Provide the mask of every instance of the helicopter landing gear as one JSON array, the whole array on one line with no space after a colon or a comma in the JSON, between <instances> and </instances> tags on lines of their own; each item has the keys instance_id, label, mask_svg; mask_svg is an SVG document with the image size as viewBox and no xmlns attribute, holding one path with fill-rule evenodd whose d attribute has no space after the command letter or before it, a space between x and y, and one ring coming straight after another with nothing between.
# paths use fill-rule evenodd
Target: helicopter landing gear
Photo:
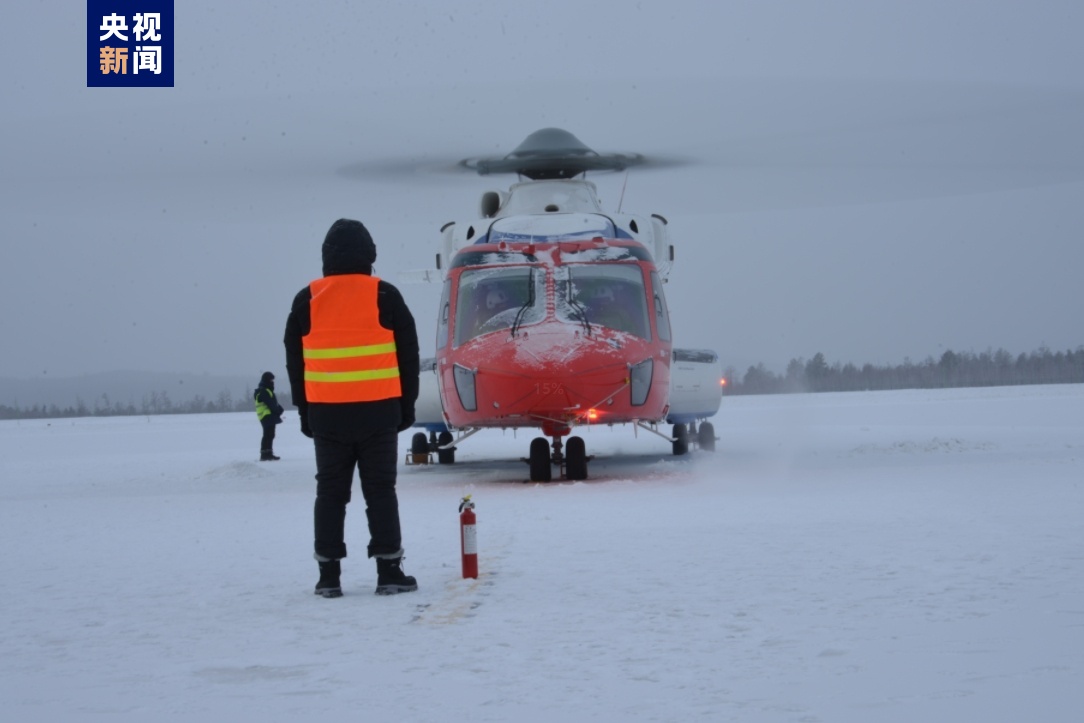
<instances>
[{"instance_id":1,"label":"helicopter landing gear","mask_svg":"<svg viewBox=\"0 0 1084 723\"><path fill-rule=\"evenodd\" d=\"M551 480L551 468L550 447L546 439L542 437L537 437L532 440L530 447L530 455L528 460L530 467L530 478L532 482L547 482Z\"/></svg>"},{"instance_id":2,"label":"helicopter landing gear","mask_svg":"<svg viewBox=\"0 0 1084 723\"><path fill-rule=\"evenodd\" d=\"M588 458L586 454L584 441L581 437L575 436L571 436L566 445L566 456L565 463L566 477L570 480L574 480L578 481L587 479L587 464Z\"/></svg>"},{"instance_id":3,"label":"helicopter landing gear","mask_svg":"<svg viewBox=\"0 0 1084 723\"><path fill-rule=\"evenodd\" d=\"M673 440L672 445L673 454L676 456L684 455L688 452L689 438L688 430L685 424L681 423L673 424L672 435Z\"/></svg>"},{"instance_id":4,"label":"helicopter landing gear","mask_svg":"<svg viewBox=\"0 0 1084 723\"><path fill-rule=\"evenodd\" d=\"M425 432L416 432L411 439L410 451L407 455L406 463L411 465L424 464L431 464L433 460L433 455L435 451L439 464L453 464L455 460L455 446L444 449L440 448L452 444L454 438L450 431L445 431L438 434L431 431L427 439Z\"/></svg>"},{"instance_id":5,"label":"helicopter landing gear","mask_svg":"<svg viewBox=\"0 0 1084 723\"><path fill-rule=\"evenodd\" d=\"M447 449L440 448L453 443L453 435L448 431L444 431L439 434L434 441L433 446L436 450L439 464L454 464L455 460L455 447L451 447Z\"/></svg>"},{"instance_id":6,"label":"helicopter landing gear","mask_svg":"<svg viewBox=\"0 0 1084 723\"><path fill-rule=\"evenodd\" d=\"M694 444L699 448L706 451L714 452L716 448L716 441L713 424L706 421L701 422L698 427L694 420L687 425L683 423L677 423L673 425L671 435L673 454L677 456L688 454L690 444Z\"/></svg>"},{"instance_id":7,"label":"helicopter landing gear","mask_svg":"<svg viewBox=\"0 0 1084 723\"><path fill-rule=\"evenodd\" d=\"M530 447L530 456L526 460L530 467L530 481L535 482L548 482L552 480L552 466L557 465L565 479L578 481L587 479L587 463L592 458L587 455L584 439L572 435L563 445L561 435L553 435L552 445L543 437L537 437L532 440Z\"/></svg>"},{"instance_id":8,"label":"helicopter landing gear","mask_svg":"<svg viewBox=\"0 0 1084 723\"><path fill-rule=\"evenodd\" d=\"M697 433L697 442L699 447L704 450L714 452L716 439L714 433L713 425L709 422L702 422Z\"/></svg>"},{"instance_id":9,"label":"helicopter landing gear","mask_svg":"<svg viewBox=\"0 0 1084 723\"><path fill-rule=\"evenodd\" d=\"M429 464L431 460L429 443L424 432L417 432L412 436L410 452L407 458L407 464Z\"/></svg>"}]
</instances>

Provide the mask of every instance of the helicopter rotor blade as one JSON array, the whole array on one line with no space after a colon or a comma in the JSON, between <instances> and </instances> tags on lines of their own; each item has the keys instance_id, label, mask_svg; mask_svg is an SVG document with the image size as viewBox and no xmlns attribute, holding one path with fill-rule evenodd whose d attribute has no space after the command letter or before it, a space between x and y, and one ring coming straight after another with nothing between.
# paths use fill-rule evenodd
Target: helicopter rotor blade
<instances>
[{"instance_id":1,"label":"helicopter rotor blade","mask_svg":"<svg viewBox=\"0 0 1084 723\"><path fill-rule=\"evenodd\" d=\"M419 180L448 173L505 174L551 179L629 170L636 172L683 168L691 183L663 184L659 203L670 205L669 191L679 192L682 207L710 205L712 209L779 208L929 198L1069 182L1084 179L1084 144L1077 143L1078 129L1084 125L1084 93L1071 89L994 86L961 83L851 82L738 82L709 87L652 87L649 92L655 107L671 111L664 119L653 113L634 119L647 133L622 125L622 138L644 134L662 151L599 153L568 132L553 127L534 132L511 151L454 158L434 156L361 162L339 170L348 177Z\"/></svg>"}]
</instances>

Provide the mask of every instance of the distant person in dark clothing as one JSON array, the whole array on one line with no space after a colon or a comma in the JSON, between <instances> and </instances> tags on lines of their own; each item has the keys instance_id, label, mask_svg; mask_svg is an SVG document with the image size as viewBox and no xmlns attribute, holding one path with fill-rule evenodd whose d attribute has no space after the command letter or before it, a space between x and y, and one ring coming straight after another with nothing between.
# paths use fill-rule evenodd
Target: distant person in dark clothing
<instances>
[{"instance_id":1,"label":"distant person in dark clothing","mask_svg":"<svg viewBox=\"0 0 1084 723\"><path fill-rule=\"evenodd\" d=\"M281 423L284 410L277 400L274 393L274 375L269 371L262 374L258 387L254 391L254 398L256 413L263 429L263 435L261 441L260 461L276 461L281 459L273 453L273 443L277 424Z\"/></svg>"},{"instance_id":2,"label":"distant person in dark clothing","mask_svg":"<svg viewBox=\"0 0 1084 723\"><path fill-rule=\"evenodd\" d=\"M346 507L350 499L355 467L359 471L369 530L368 557L377 559L377 594L392 594L417 590L416 580L402 571L403 554L397 494L398 433L413 425L419 386L419 348L414 320L398 289L371 274L377 251L369 232L360 221L340 219L327 232L322 248L324 276L298 292L293 302L285 329L286 362L294 404L298 407L302 433L314 439L317 469L314 514L314 550L321 574L314 593L328 598L341 597L340 560L348 555L344 537Z\"/></svg>"}]
</instances>

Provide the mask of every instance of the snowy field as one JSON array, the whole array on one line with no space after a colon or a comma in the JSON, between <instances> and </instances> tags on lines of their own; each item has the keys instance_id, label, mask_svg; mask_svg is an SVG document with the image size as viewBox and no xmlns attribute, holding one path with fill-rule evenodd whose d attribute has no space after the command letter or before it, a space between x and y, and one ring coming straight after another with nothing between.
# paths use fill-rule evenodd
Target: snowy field
<instances>
[{"instance_id":1,"label":"snowy field","mask_svg":"<svg viewBox=\"0 0 1084 723\"><path fill-rule=\"evenodd\" d=\"M587 430L591 480L579 483L526 484L528 434L484 432L463 443L454 466L401 466L400 494L408 572L420 580L418 593L376 597L374 564L362 556L367 540L359 492L348 514L343 598L329 601L311 594L318 572L310 554L314 456L291 408L276 445L280 463L256 462L260 429L252 414L0 422L0 591L0 692L5 720L205 720L610 721L1031 721L1076 723L1084 711L1084 385L726 398L716 420L718 452L672 457L664 440L626 428ZM481 578L460 578L457 505L465 492L477 502Z\"/></svg>"}]
</instances>

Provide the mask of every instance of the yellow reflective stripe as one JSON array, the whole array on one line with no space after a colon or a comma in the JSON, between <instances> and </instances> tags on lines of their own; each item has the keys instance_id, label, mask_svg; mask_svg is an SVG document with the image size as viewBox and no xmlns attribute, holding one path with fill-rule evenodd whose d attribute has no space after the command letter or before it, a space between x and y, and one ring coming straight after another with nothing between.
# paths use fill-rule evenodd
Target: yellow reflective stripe
<instances>
[{"instance_id":1,"label":"yellow reflective stripe","mask_svg":"<svg viewBox=\"0 0 1084 723\"><path fill-rule=\"evenodd\" d=\"M304 375L305 381L316 382L345 382L368 381L382 379L396 378L400 376L398 367L364 371L336 372L326 372L306 371Z\"/></svg>"},{"instance_id":2,"label":"yellow reflective stripe","mask_svg":"<svg viewBox=\"0 0 1084 723\"><path fill-rule=\"evenodd\" d=\"M303 357L309 359L332 359L375 355L396 352L396 347L394 342L384 344L360 346L341 348L317 349L303 349Z\"/></svg>"}]
</instances>

